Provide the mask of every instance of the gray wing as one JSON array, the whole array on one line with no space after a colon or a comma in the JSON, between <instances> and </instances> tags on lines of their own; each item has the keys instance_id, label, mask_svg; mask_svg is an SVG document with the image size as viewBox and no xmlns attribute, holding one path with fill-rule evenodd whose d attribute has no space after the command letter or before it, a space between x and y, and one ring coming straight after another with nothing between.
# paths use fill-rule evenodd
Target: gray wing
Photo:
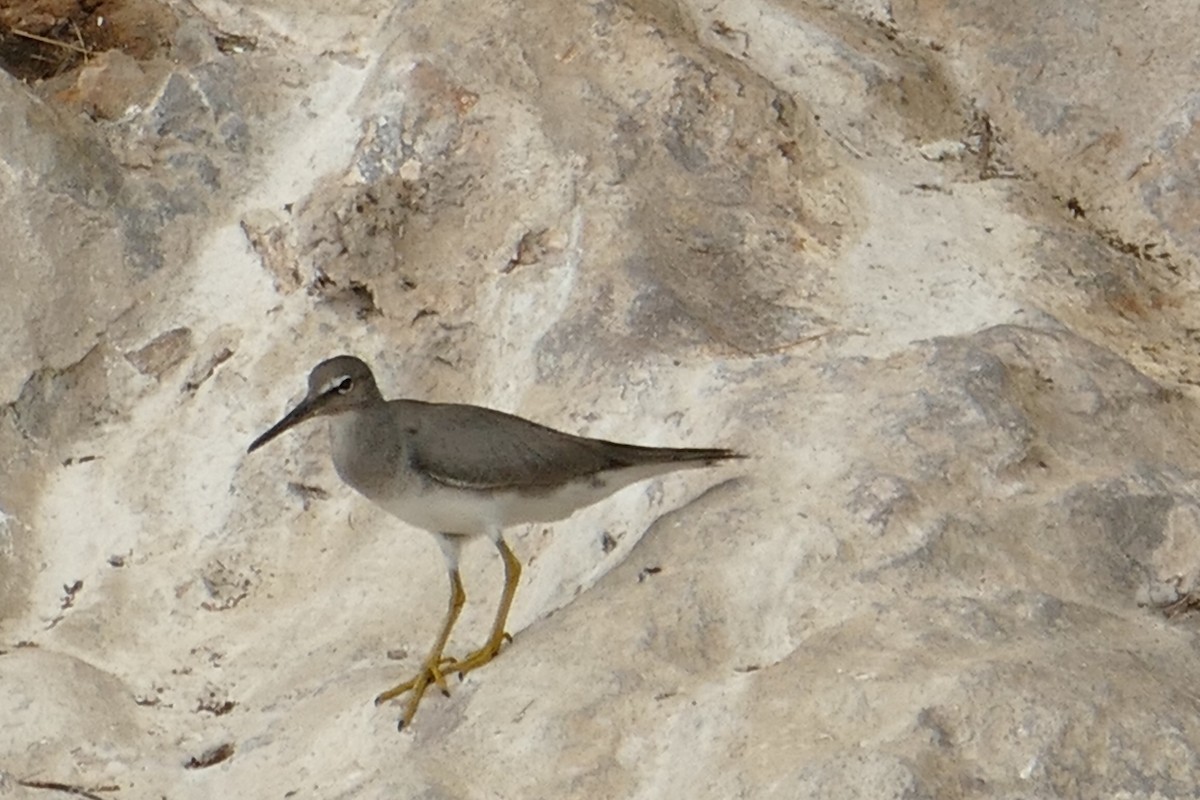
<instances>
[{"instance_id":1,"label":"gray wing","mask_svg":"<svg viewBox=\"0 0 1200 800\"><path fill-rule=\"evenodd\" d=\"M712 462L741 456L725 449L684 449L641 447L570 435L510 414L476 406L426 403L406 400L391 402L408 404L413 414L406 413L411 445L409 456L413 467L437 482L456 487L476 489L532 489L553 487L567 480L627 466L656 463Z\"/></svg>"}]
</instances>

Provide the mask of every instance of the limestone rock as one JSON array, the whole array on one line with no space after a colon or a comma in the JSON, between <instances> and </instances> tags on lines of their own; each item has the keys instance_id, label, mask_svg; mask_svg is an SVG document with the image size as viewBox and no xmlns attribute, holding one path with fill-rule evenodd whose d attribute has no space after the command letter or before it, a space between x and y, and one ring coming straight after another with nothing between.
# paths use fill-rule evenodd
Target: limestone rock
<instances>
[{"instance_id":1,"label":"limestone rock","mask_svg":"<svg viewBox=\"0 0 1200 800\"><path fill-rule=\"evenodd\" d=\"M0 333L0 796L25 797L35 780L135 797L1193 797L1200 782L1197 643L1200 596L1200 463L1194 214L1192 8L1169 1L1153 14L1128 1L989 4L701 2L351 3L183 4L129 48L24 84L0 74L0 282L8 292ZM486 404L581 434L661 445L732 445L754 456L743 464L640 484L561 523L508 532L526 572L509 622L514 639L495 662L426 699L410 731L370 699L414 669L434 635L449 587L433 541L358 499L333 474L321 425L303 427L247 458L246 445L301 394L311 365L341 351L369 360L386 395ZM467 605L448 653L479 644L500 589L500 566L487 547L464 554Z\"/></svg>"}]
</instances>

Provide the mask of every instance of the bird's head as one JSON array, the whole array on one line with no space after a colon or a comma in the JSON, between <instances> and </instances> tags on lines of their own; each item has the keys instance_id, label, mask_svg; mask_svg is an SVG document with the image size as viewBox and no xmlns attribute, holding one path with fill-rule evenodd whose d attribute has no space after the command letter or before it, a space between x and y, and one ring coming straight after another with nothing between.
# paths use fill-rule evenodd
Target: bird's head
<instances>
[{"instance_id":1,"label":"bird's head","mask_svg":"<svg viewBox=\"0 0 1200 800\"><path fill-rule=\"evenodd\" d=\"M354 356L342 355L321 362L311 371L308 381L308 392L304 399L278 422L255 440L248 448L248 452L252 452L270 441L288 429L310 418L344 412L379 402L382 398L370 369L366 363Z\"/></svg>"}]
</instances>

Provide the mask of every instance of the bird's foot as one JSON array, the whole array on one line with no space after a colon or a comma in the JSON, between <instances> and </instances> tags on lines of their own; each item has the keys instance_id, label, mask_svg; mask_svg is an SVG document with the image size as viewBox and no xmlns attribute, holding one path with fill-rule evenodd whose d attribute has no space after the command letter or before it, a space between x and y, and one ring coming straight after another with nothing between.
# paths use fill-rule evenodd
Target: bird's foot
<instances>
[{"instance_id":1,"label":"bird's foot","mask_svg":"<svg viewBox=\"0 0 1200 800\"><path fill-rule=\"evenodd\" d=\"M444 675L454 671L444 669L444 665L456 662L453 658L440 656L428 661L414 677L383 692L375 698L375 705L379 706L407 692L411 693L403 715L397 725L401 731L410 723L425 692L431 684L436 685L446 697L450 694Z\"/></svg>"},{"instance_id":2,"label":"bird's foot","mask_svg":"<svg viewBox=\"0 0 1200 800\"><path fill-rule=\"evenodd\" d=\"M512 641L512 636L506 632L491 639L482 647L461 659L450 659L442 664L443 672L447 674L458 673L460 680L468 672L478 668L488 663L495 658L504 643Z\"/></svg>"}]
</instances>

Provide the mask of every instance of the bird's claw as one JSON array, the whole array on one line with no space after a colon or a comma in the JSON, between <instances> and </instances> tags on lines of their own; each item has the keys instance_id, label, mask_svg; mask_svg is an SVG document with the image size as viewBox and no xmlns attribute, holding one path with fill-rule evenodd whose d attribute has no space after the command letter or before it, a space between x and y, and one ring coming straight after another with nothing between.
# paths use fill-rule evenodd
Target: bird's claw
<instances>
[{"instance_id":1,"label":"bird's claw","mask_svg":"<svg viewBox=\"0 0 1200 800\"><path fill-rule=\"evenodd\" d=\"M445 673L457 673L461 682L464 678L465 674L490 662L499 652L503 644L512 642L512 636L506 632L494 640L489 642L479 649L460 659L450 659L448 664L445 664Z\"/></svg>"}]
</instances>

